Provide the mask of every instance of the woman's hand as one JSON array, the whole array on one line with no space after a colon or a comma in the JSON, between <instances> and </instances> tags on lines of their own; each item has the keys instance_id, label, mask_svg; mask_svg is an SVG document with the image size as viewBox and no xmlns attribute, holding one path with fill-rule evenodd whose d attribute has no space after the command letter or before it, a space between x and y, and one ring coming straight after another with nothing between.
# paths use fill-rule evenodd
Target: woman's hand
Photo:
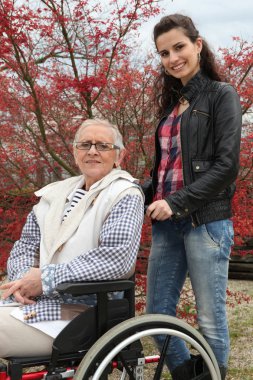
<instances>
[{"instance_id":1,"label":"woman's hand","mask_svg":"<svg viewBox=\"0 0 253 380\"><path fill-rule=\"evenodd\" d=\"M149 205L148 209L147 207L146 215L152 219L158 220L159 221L163 221L169 218L173 215L173 213L168 203L164 200L158 200Z\"/></svg>"},{"instance_id":2,"label":"woman's hand","mask_svg":"<svg viewBox=\"0 0 253 380\"><path fill-rule=\"evenodd\" d=\"M0 289L5 290L2 295L2 298L5 299L12 295L13 295L16 301L25 304L30 304L34 303L33 298L42 294L42 290L41 271L39 268L31 268L24 276L24 277L18 280L7 283L1 286Z\"/></svg>"},{"instance_id":3,"label":"woman's hand","mask_svg":"<svg viewBox=\"0 0 253 380\"><path fill-rule=\"evenodd\" d=\"M18 290L13 293L13 294L15 301L21 304L26 305L31 304L35 304L36 302L32 299L27 298L25 295L22 296L19 290Z\"/></svg>"}]
</instances>

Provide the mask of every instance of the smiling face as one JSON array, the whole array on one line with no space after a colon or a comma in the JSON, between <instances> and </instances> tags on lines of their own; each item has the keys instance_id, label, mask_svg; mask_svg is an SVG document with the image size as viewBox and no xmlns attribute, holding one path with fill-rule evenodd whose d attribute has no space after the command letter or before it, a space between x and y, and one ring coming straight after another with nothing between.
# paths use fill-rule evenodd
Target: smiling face
<instances>
[{"instance_id":1,"label":"smiling face","mask_svg":"<svg viewBox=\"0 0 253 380\"><path fill-rule=\"evenodd\" d=\"M115 167L119 166L124 156L125 152L124 150L119 151L114 149L107 151L97 151L93 144L89 150L80 150L75 147L74 150L74 155L75 161L80 170L85 177L85 186L87 191L93 184L101 179L105 176ZM89 142L93 143L103 142L115 144L115 135L113 130L109 127L101 125L91 125L93 126L88 126L81 130L78 138L78 142Z\"/></svg>"},{"instance_id":2,"label":"smiling face","mask_svg":"<svg viewBox=\"0 0 253 380\"><path fill-rule=\"evenodd\" d=\"M189 37L185 35L183 28L174 28L169 31L162 34L157 37L156 44L157 50L161 58L162 65L168 74L180 80L184 86L200 69L199 59L199 55L201 51L202 47L202 38L197 38L195 42L192 42Z\"/></svg>"}]
</instances>

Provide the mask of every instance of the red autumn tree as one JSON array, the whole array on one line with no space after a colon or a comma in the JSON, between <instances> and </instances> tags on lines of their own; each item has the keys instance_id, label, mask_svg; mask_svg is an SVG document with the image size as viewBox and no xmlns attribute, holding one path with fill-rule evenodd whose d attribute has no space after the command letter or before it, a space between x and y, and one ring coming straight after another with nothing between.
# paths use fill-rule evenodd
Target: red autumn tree
<instances>
[{"instance_id":1,"label":"red autumn tree","mask_svg":"<svg viewBox=\"0 0 253 380\"><path fill-rule=\"evenodd\" d=\"M127 145L127 155L124 166L128 170L136 175L140 179L147 177L152 164L154 144L153 145L154 134L154 130L156 122L155 117L154 103L152 100L154 78L158 75L154 63L153 56L149 56L143 63L143 59L133 62L128 59L122 60L118 66L112 70L111 77L103 95L97 105L100 113L103 117L108 118L114 122L119 128Z\"/></svg>"},{"instance_id":2,"label":"red autumn tree","mask_svg":"<svg viewBox=\"0 0 253 380\"><path fill-rule=\"evenodd\" d=\"M237 190L233 202L234 210L235 246L253 246L253 115L253 45L243 40L238 37L234 37L235 42L233 47L229 49L221 49L222 57L221 63L222 73L228 81L234 85L240 97L242 108L243 122L240 163L240 173L237 182ZM253 253L253 250L249 251L241 251L242 254Z\"/></svg>"},{"instance_id":3,"label":"red autumn tree","mask_svg":"<svg viewBox=\"0 0 253 380\"><path fill-rule=\"evenodd\" d=\"M156 0L134 0L124 1L112 0L101 6L99 1L77 0L42 0L35 2L28 1L0 0L0 112L1 116L0 123L1 132L0 141L0 187L1 191L0 216L0 224L1 254L4 259L0 264L2 266L10 247L17 236L23 223L24 211L18 204L26 205L25 201L14 202L17 195L29 193L47 183L65 176L78 174L72 158L72 141L75 130L83 119L101 115L97 105L105 90L109 85L112 70L130 54L130 43L139 26L151 16L157 14L160 9Z\"/></svg>"},{"instance_id":4,"label":"red autumn tree","mask_svg":"<svg viewBox=\"0 0 253 380\"><path fill-rule=\"evenodd\" d=\"M0 144L0 171L2 179L1 188L8 189L14 188L23 189L28 186L37 187L53 179L61 178L63 172L72 175L76 173L71 154L71 144L74 131L81 120L98 114L96 104L102 95L110 77L111 71L115 64L129 55L129 39L141 23L159 11L156 0L134 0L122 2L114 0L102 6L99 1L90 3L86 0L42 0L33 4L29 1L0 0L0 41L1 45L0 62L1 77L0 90L0 105L2 134Z\"/></svg>"}]
</instances>

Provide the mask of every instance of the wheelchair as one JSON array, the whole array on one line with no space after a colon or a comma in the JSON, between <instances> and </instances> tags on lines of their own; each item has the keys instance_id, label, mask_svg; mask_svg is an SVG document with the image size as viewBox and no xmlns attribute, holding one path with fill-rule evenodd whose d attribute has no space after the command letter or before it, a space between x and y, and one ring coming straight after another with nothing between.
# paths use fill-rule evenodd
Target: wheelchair
<instances>
[{"instance_id":1,"label":"wheelchair","mask_svg":"<svg viewBox=\"0 0 253 380\"><path fill-rule=\"evenodd\" d=\"M169 379L169 373L164 364L165 360L165 354L172 336L181 338L196 352L202 357L203 361L208 368L212 380L221 380L218 364L210 347L201 334L196 330L183 321L177 318L163 315L151 315L135 316L135 284L134 279L124 280L83 283L72 283L62 284L56 289L60 293L66 293L78 296L85 294L97 294L97 305L89 308L80 314L67 325L53 341L52 352L50 356L36 357L8 357L0 366L0 380L37 380L41 379L50 380L72 379L79 380L114 380L118 379L141 380L148 380ZM156 335L164 335L164 345L159 353L153 340ZM122 291L124 295L122 299L109 299L108 292Z\"/></svg>"}]
</instances>

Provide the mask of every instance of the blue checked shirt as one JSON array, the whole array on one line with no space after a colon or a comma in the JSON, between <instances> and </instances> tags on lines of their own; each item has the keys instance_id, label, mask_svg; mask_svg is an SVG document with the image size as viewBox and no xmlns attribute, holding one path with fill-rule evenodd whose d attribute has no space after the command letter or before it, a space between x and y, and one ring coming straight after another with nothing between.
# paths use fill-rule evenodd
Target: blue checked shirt
<instances>
[{"instance_id":1,"label":"blue checked shirt","mask_svg":"<svg viewBox=\"0 0 253 380\"><path fill-rule=\"evenodd\" d=\"M100 242L99 247L92 249L87 253L80 255L68 263L64 264L50 264L42 267L42 281L43 295L36 298L36 304L23 306L23 311L24 315L33 315L33 318L26 321L29 323L44 321L51 321L61 319L61 304L66 303L83 303L88 304L95 301L90 301L90 297L73 297L68 294L61 296L54 290L58 285L65 282L72 282L104 280L112 280L122 278L128 273L129 267L134 267L138 252L144 213L143 208L143 201L141 197L136 195L125 195L112 209L110 214L103 225L100 234ZM32 267L39 267L39 254L41 233L33 210L28 216L20 238L14 245L8 260L8 275L10 282L20 278Z\"/></svg>"}]
</instances>

